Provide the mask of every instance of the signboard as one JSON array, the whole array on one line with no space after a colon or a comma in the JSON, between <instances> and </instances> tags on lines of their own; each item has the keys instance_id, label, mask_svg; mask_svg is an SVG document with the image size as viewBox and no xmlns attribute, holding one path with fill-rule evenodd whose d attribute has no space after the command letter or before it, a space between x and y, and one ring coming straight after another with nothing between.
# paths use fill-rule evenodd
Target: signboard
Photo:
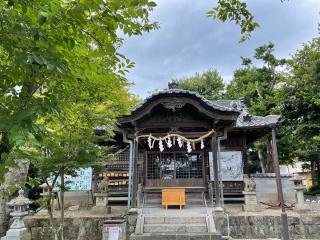
<instances>
[{"instance_id":1,"label":"signboard","mask_svg":"<svg viewBox=\"0 0 320 240\"><path fill-rule=\"evenodd\" d=\"M221 176L223 181L243 181L243 165L242 152L240 151L221 151L220 154L220 161L221 167L220 165ZM209 157L210 177L210 181L214 181L213 161L212 152L209 152Z\"/></svg>"},{"instance_id":2,"label":"signboard","mask_svg":"<svg viewBox=\"0 0 320 240\"><path fill-rule=\"evenodd\" d=\"M118 226L113 226L111 227L112 226L108 227L108 240L119 240L120 227Z\"/></svg>"},{"instance_id":3,"label":"signboard","mask_svg":"<svg viewBox=\"0 0 320 240\"><path fill-rule=\"evenodd\" d=\"M80 168L75 176L67 175L65 175L64 180L66 184L67 189L71 191L90 191L92 186L92 168L90 167L88 168ZM60 186L61 182L60 178L58 178L56 184L56 186ZM59 187L55 187L54 189L55 191L59 191Z\"/></svg>"}]
</instances>

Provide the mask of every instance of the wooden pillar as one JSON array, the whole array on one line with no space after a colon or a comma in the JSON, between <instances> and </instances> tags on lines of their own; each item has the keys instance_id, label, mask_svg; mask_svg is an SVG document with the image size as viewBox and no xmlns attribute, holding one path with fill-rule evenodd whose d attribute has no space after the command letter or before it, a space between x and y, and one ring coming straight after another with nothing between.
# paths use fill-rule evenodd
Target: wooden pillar
<instances>
[{"instance_id":1,"label":"wooden pillar","mask_svg":"<svg viewBox=\"0 0 320 240\"><path fill-rule=\"evenodd\" d=\"M215 203L215 207L220 209L221 205L220 198L220 193L219 176L218 166L217 149L217 139L215 135L213 135L212 138L211 142L211 146L213 157L213 164L214 180Z\"/></svg>"},{"instance_id":2,"label":"wooden pillar","mask_svg":"<svg viewBox=\"0 0 320 240\"><path fill-rule=\"evenodd\" d=\"M133 178L132 195L132 207L135 208L137 207L137 200L138 184L139 180L138 171L138 140L136 140L136 135L135 133L133 148L134 155L133 158Z\"/></svg>"},{"instance_id":3,"label":"wooden pillar","mask_svg":"<svg viewBox=\"0 0 320 240\"><path fill-rule=\"evenodd\" d=\"M247 151L246 136L247 135L243 134L242 152L243 158L243 168L244 174L248 174L249 177L249 162L248 162L249 160Z\"/></svg>"}]
</instances>

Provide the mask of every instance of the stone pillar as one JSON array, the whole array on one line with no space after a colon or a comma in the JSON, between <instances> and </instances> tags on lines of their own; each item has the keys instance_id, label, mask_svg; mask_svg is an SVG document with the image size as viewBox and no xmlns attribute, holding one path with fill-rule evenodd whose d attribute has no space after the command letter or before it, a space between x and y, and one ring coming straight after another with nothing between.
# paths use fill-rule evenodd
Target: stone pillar
<instances>
[{"instance_id":1,"label":"stone pillar","mask_svg":"<svg viewBox=\"0 0 320 240\"><path fill-rule=\"evenodd\" d=\"M300 209L304 207L305 203L304 202L304 193L305 187L303 186L299 186L301 187L294 187L294 189L296 192L297 206L296 204L297 208L301 208Z\"/></svg>"},{"instance_id":2,"label":"stone pillar","mask_svg":"<svg viewBox=\"0 0 320 240\"><path fill-rule=\"evenodd\" d=\"M104 222L103 229L103 240L126 240L126 221L123 219L117 219L113 220L107 220Z\"/></svg>"}]
</instances>

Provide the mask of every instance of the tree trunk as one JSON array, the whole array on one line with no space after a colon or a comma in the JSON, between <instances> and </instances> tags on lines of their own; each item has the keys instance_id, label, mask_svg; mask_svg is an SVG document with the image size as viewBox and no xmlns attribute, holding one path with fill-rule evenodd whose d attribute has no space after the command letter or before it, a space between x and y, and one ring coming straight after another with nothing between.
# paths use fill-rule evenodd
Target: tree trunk
<instances>
[{"instance_id":1,"label":"tree trunk","mask_svg":"<svg viewBox=\"0 0 320 240\"><path fill-rule=\"evenodd\" d=\"M267 172L270 173L275 173L275 171L273 162L270 150L271 150L271 145L270 147L271 142L269 141L267 141L267 159L266 163L267 167L265 168L267 168Z\"/></svg>"},{"instance_id":2,"label":"tree trunk","mask_svg":"<svg viewBox=\"0 0 320 240\"><path fill-rule=\"evenodd\" d=\"M316 181L315 168L315 161L311 161L311 174L312 186L315 186L316 185Z\"/></svg>"},{"instance_id":3,"label":"tree trunk","mask_svg":"<svg viewBox=\"0 0 320 240\"><path fill-rule=\"evenodd\" d=\"M60 230L61 240L64 240L64 190L65 186L64 177L64 170L62 170L61 173L60 177L61 177L60 195L61 207L61 221Z\"/></svg>"},{"instance_id":4,"label":"tree trunk","mask_svg":"<svg viewBox=\"0 0 320 240\"><path fill-rule=\"evenodd\" d=\"M26 182L29 168L29 162L25 160L17 160L17 163L18 167L11 169L7 172L5 176L4 183L0 188L1 189L6 190L9 185L16 184L24 183ZM7 204L8 199L4 197L0 194L0 236L4 236L6 233L8 227L9 219L9 213L8 209ZM11 196L9 196L9 200Z\"/></svg>"},{"instance_id":5,"label":"tree trunk","mask_svg":"<svg viewBox=\"0 0 320 240\"><path fill-rule=\"evenodd\" d=\"M7 201L4 197L0 197L0 237L5 235L6 233L7 226L8 224Z\"/></svg>"},{"instance_id":6,"label":"tree trunk","mask_svg":"<svg viewBox=\"0 0 320 240\"><path fill-rule=\"evenodd\" d=\"M57 240L58 240L58 234L59 230L55 227L54 222L53 213L53 209L54 199L52 195L53 189L53 187L50 187L48 183L47 182L49 189L49 194L47 202L47 207L49 218L49 222L51 226L51 228L54 234L54 239ZM55 180L54 183L51 185L54 186L55 184Z\"/></svg>"},{"instance_id":7,"label":"tree trunk","mask_svg":"<svg viewBox=\"0 0 320 240\"><path fill-rule=\"evenodd\" d=\"M265 163L266 161L263 155L263 151L262 149L258 149L258 156L261 168L262 173L266 173L266 168Z\"/></svg>"},{"instance_id":8,"label":"tree trunk","mask_svg":"<svg viewBox=\"0 0 320 240\"><path fill-rule=\"evenodd\" d=\"M320 186L320 163L318 162L316 163L317 167L317 185L319 189Z\"/></svg>"}]
</instances>

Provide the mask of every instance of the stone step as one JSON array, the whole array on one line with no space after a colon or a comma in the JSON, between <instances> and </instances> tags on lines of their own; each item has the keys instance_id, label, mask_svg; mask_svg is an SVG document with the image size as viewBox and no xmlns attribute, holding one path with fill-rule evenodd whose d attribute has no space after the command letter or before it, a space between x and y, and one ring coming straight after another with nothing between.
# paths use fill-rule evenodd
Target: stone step
<instances>
[{"instance_id":1,"label":"stone step","mask_svg":"<svg viewBox=\"0 0 320 240\"><path fill-rule=\"evenodd\" d=\"M220 234L216 233L181 233L177 234L173 233L146 233L139 235L135 234L131 235L130 238L132 240L181 240L222 240L222 238Z\"/></svg>"},{"instance_id":2,"label":"stone step","mask_svg":"<svg viewBox=\"0 0 320 240\"><path fill-rule=\"evenodd\" d=\"M192 233L205 233L207 232L207 228L205 224L144 224L143 231L145 233Z\"/></svg>"},{"instance_id":3,"label":"stone step","mask_svg":"<svg viewBox=\"0 0 320 240\"><path fill-rule=\"evenodd\" d=\"M186 216L176 216L145 216L144 219L144 224L206 224L206 220L205 217L201 216L192 216L194 217Z\"/></svg>"}]
</instances>

